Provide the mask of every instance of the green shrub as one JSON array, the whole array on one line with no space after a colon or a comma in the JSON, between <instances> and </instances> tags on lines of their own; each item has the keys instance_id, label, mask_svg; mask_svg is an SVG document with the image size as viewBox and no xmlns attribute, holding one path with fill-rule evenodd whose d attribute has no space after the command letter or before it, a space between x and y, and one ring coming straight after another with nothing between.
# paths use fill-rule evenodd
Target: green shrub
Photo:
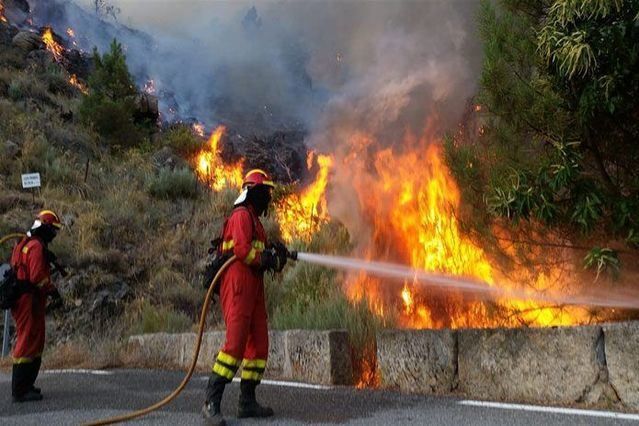
<instances>
[{"instance_id":1,"label":"green shrub","mask_svg":"<svg viewBox=\"0 0 639 426\"><path fill-rule=\"evenodd\" d=\"M5 68L24 69L26 66L26 56L21 49L10 46L3 45L0 51L0 67Z\"/></svg>"},{"instance_id":2,"label":"green shrub","mask_svg":"<svg viewBox=\"0 0 639 426\"><path fill-rule=\"evenodd\" d=\"M20 73L14 77L9 85L8 92L9 98L15 101L19 101L28 99L32 99L41 103L48 104L53 104L47 85L35 75L26 73Z\"/></svg>"},{"instance_id":3,"label":"green shrub","mask_svg":"<svg viewBox=\"0 0 639 426\"><path fill-rule=\"evenodd\" d=\"M165 133L163 137L163 144L169 146L176 152L184 156L191 156L197 153L202 148L203 144L202 139L193 134L193 132L189 126L177 126Z\"/></svg>"},{"instance_id":4,"label":"green shrub","mask_svg":"<svg viewBox=\"0 0 639 426\"><path fill-rule=\"evenodd\" d=\"M137 92L132 78L128 70L121 44L113 40L109 51L102 56L94 49L94 57L95 69L88 80L89 94L83 98L80 108L80 117L84 123L93 125L96 131L112 146L126 147L135 146L143 141L140 129L134 124L135 99Z\"/></svg>"},{"instance_id":5,"label":"green shrub","mask_svg":"<svg viewBox=\"0 0 639 426\"><path fill-rule=\"evenodd\" d=\"M185 313L194 320L197 318L204 293L200 287L196 287L190 284L182 273L162 266L153 276L149 282L149 289L154 298L164 305L170 306L177 310Z\"/></svg>"},{"instance_id":6,"label":"green shrub","mask_svg":"<svg viewBox=\"0 0 639 426\"><path fill-rule=\"evenodd\" d=\"M114 247L124 249L133 244L140 245L139 233L149 228L145 226L147 215L148 198L144 192L137 190L132 184L113 188L103 196L99 203L100 210L105 218L108 222L108 226L103 228L100 237L100 241L103 247L108 248Z\"/></svg>"},{"instance_id":7,"label":"green shrub","mask_svg":"<svg viewBox=\"0 0 639 426\"><path fill-rule=\"evenodd\" d=\"M197 179L191 170L185 168L175 170L163 169L156 175L149 179L148 186L149 193L156 198L173 200L181 198L196 198L198 193L197 184Z\"/></svg>"},{"instance_id":8,"label":"green shrub","mask_svg":"<svg viewBox=\"0 0 639 426\"><path fill-rule=\"evenodd\" d=\"M188 331L194 323L184 314L164 306L157 306L151 305L148 301L144 301L139 312L133 322L130 328L130 334L138 334L164 332L174 333Z\"/></svg>"}]
</instances>

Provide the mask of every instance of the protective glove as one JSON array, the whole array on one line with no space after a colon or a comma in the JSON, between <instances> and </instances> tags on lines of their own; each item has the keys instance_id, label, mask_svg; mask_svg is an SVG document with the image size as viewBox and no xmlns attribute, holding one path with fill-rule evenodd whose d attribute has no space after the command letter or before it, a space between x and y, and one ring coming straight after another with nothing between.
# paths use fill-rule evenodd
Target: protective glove
<instances>
[{"instance_id":1,"label":"protective glove","mask_svg":"<svg viewBox=\"0 0 639 426\"><path fill-rule=\"evenodd\" d=\"M276 241L272 245L274 252L278 259L278 264L275 270L277 272L281 272L285 266L287 262L288 256L288 250L282 242Z\"/></svg>"},{"instance_id":2,"label":"protective glove","mask_svg":"<svg viewBox=\"0 0 639 426\"><path fill-rule=\"evenodd\" d=\"M272 249L266 249L261 253L260 266L261 271L275 271L278 267L279 261L278 257Z\"/></svg>"}]
</instances>

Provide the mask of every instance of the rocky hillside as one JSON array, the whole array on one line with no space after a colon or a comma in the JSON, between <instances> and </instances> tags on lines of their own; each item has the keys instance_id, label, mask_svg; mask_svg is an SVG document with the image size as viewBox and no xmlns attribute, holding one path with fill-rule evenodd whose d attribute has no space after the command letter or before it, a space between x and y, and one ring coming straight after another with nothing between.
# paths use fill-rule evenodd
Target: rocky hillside
<instances>
[{"instance_id":1,"label":"rocky hillside","mask_svg":"<svg viewBox=\"0 0 639 426\"><path fill-rule=\"evenodd\" d=\"M158 117L157 99L135 86L124 62L122 49L114 42L110 50L94 57L75 49L68 39L47 29L0 20L0 235L28 229L38 209L50 208L61 214L65 227L51 247L71 274L66 278L54 277L65 301L63 309L51 313L48 323L49 346L57 349L46 358L49 365L87 364L86 352L102 354L100 366L118 364L119 342L131 333L192 330L204 296L198 277L209 242L232 207L236 188L215 192L200 182L194 170L196 155L207 143L207 134L190 123L167 122ZM349 328L353 337L355 368L370 343L379 322L364 303L352 305L341 291L337 273L304 263L288 266L282 279L267 279L268 308L273 328ZM222 157L229 162L242 157L244 169L260 167L271 171L279 182L293 183L275 196L283 196L295 190L294 182L303 182L307 170L303 131L286 129L266 134L249 127L238 128L225 123L227 130L222 141ZM318 252L346 252L349 248L349 235L340 224L330 223L313 236L306 248ZM21 175L37 171L42 176L42 188L32 193L21 188ZM272 215L264 221L269 234L276 237L280 230ZM213 327L222 325L218 307L213 308L210 322ZM0 248L1 258L7 258L11 249L8 245ZM7 18L26 19L15 12L16 2Z\"/></svg>"}]
</instances>

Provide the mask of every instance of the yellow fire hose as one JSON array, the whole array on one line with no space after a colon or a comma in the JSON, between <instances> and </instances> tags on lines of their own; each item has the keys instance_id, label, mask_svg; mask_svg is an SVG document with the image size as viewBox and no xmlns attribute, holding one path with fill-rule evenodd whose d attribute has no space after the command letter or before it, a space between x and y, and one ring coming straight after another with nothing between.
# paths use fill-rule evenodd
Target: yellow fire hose
<instances>
[{"instance_id":1,"label":"yellow fire hose","mask_svg":"<svg viewBox=\"0 0 639 426\"><path fill-rule=\"evenodd\" d=\"M3 244L8 241L12 239L19 239L23 238L26 234L22 233L12 233L0 238L0 244Z\"/></svg>"},{"instance_id":2,"label":"yellow fire hose","mask_svg":"<svg viewBox=\"0 0 639 426\"><path fill-rule=\"evenodd\" d=\"M193 359L185 377L176 389L166 397L160 401L146 408L123 415L94 421L84 425L89 426L107 425L126 421L146 415L162 407L171 402L174 398L178 396L190 380L196 367L197 361L199 354L208 311L214 290L222 273L237 258L233 256L225 262L213 279L205 297L200 317L198 333L194 350ZM0 245L12 239L22 239L26 234L18 233L13 233L0 238Z\"/></svg>"},{"instance_id":3,"label":"yellow fire hose","mask_svg":"<svg viewBox=\"0 0 639 426\"><path fill-rule=\"evenodd\" d=\"M213 279L205 298L200 317L199 328L194 351L193 359L185 377L177 388L169 395L160 401L146 408L123 415L87 423L83 426L90 426L107 425L126 421L146 415L164 406L173 400L184 388L190 380L195 369L201 345L206 319L214 289L223 271L237 258L234 256L224 263Z\"/></svg>"}]
</instances>

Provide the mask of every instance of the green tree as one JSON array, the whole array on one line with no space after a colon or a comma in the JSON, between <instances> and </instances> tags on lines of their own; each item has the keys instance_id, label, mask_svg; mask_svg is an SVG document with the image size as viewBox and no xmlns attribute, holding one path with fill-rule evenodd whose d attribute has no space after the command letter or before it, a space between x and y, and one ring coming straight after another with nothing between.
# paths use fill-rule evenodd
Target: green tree
<instances>
[{"instance_id":1,"label":"green tree","mask_svg":"<svg viewBox=\"0 0 639 426\"><path fill-rule=\"evenodd\" d=\"M481 168L482 185L480 191L490 214L515 220L538 220L550 226L559 226L589 234L598 231L627 238L629 243L639 229L639 74L639 0L504 0L496 2L484 0L480 14L480 30L485 52L478 99L485 113L482 137L470 143L458 141L448 144L449 162L467 161L470 150L474 166ZM468 176L457 163L451 168L461 180ZM465 183L477 187L477 181Z\"/></svg>"},{"instance_id":2,"label":"green tree","mask_svg":"<svg viewBox=\"0 0 639 426\"><path fill-rule=\"evenodd\" d=\"M121 46L115 39L110 46L110 51L101 56L95 48L93 57L95 68L88 79L89 93L83 99L80 109L80 116L84 122L93 125L97 132L110 144L116 146L135 146L141 141L141 131L134 121L135 103L137 91L126 64L126 59Z\"/></svg>"}]
</instances>

